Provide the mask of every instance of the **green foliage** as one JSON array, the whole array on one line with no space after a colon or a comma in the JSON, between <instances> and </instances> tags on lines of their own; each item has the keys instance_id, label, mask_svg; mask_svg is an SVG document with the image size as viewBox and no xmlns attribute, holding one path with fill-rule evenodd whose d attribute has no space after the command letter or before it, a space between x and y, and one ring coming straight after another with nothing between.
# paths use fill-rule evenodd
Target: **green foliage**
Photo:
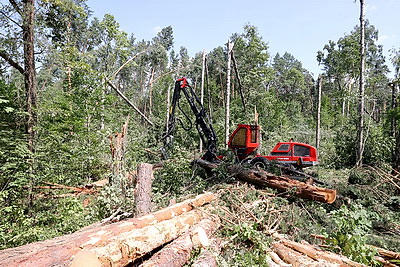
<instances>
[{"instance_id":1,"label":"green foliage","mask_svg":"<svg viewBox=\"0 0 400 267\"><path fill-rule=\"evenodd\" d=\"M94 221L88 220L80 200L75 198L64 198L57 200L43 200L35 202L37 204L31 209L36 212L30 214L16 203L0 209L0 249L8 248L23 245L27 243L48 239L60 235L74 232ZM0 197L0 201L3 201L4 193Z\"/></svg>"},{"instance_id":2,"label":"green foliage","mask_svg":"<svg viewBox=\"0 0 400 267\"><path fill-rule=\"evenodd\" d=\"M224 260L231 266L267 266L266 261L267 254L265 253L269 248L270 240L263 232L258 229L260 227L256 224L252 224L242 223L244 224L235 225L232 230L224 232L225 236L229 237L232 241L228 248L229 252L224 256Z\"/></svg>"},{"instance_id":3,"label":"green foliage","mask_svg":"<svg viewBox=\"0 0 400 267\"><path fill-rule=\"evenodd\" d=\"M375 263L373 257L377 254L370 247L366 246L366 235L370 230L372 226L371 217L363 207L359 205L354 205L349 208L344 205L338 210L330 212L333 221L332 230L333 231L328 234L327 241L333 250L346 256L355 261L369 265Z\"/></svg>"},{"instance_id":4,"label":"green foliage","mask_svg":"<svg viewBox=\"0 0 400 267\"><path fill-rule=\"evenodd\" d=\"M122 184L115 183L115 184L104 187L101 191L99 195L94 198L90 204L89 209L90 214L87 216L93 221L98 221L108 217L118 209L122 211L129 212L134 212L135 205L134 204L134 188L126 183Z\"/></svg>"},{"instance_id":5,"label":"green foliage","mask_svg":"<svg viewBox=\"0 0 400 267\"><path fill-rule=\"evenodd\" d=\"M164 164L162 169L155 173L155 178L153 184L153 191L159 194L164 194L168 195L168 199L182 195L184 193L190 193L189 186L194 185L194 188L190 189L196 192L201 192L204 187L204 180L196 175L192 170L190 166L190 160L182 156L175 155L173 161L169 161Z\"/></svg>"}]
</instances>

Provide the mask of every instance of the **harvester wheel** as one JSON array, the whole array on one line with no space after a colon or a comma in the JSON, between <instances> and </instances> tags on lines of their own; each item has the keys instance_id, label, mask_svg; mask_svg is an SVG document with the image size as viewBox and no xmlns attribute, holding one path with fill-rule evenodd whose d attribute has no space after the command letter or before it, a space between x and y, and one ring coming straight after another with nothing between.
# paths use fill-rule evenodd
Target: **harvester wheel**
<instances>
[{"instance_id":1,"label":"harvester wheel","mask_svg":"<svg viewBox=\"0 0 400 267\"><path fill-rule=\"evenodd\" d=\"M254 157L250 162L250 164L259 169L266 170L269 164L269 160L267 158L263 157Z\"/></svg>"}]
</instances>

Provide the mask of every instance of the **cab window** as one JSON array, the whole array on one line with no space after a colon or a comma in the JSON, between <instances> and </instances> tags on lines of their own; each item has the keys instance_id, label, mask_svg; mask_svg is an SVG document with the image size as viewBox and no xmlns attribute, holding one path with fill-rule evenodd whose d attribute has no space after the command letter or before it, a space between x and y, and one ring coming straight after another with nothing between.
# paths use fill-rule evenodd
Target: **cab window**
<instances>
[{"instance_id":1,"label":"cab window","mask_svg":"<svg viewBox=\"0 0 400 267\"><path fill-rule=\"evenodd\" d=\"M288 149L290 149L290 145L288 144L282 144L277 148L277 152L271 152L271 155L276 156L291 156L291 150Z\"/></svg>"},{"instance_id":2,"label":"cab window","mask_svg":"<svg viewBox=\"0 0 400 267\"><path fill-rule=\"evenodd\" d=\"M308 147L297 145L295 145L294 148L294 156L304 156L302 157L310 156L310 148Z\"/></svg>"},{"instance_id":3,"label":"cab window","mask_svg":"<svg viewBox=\"0 0 400 267\"><path fill-rule=\"evenodd\" d=\"M233 137L232 141L232 145L237 146L245 146L246 144L246 128L240 128L237 132L235 136Z\"/></svg>"}]
</instances>

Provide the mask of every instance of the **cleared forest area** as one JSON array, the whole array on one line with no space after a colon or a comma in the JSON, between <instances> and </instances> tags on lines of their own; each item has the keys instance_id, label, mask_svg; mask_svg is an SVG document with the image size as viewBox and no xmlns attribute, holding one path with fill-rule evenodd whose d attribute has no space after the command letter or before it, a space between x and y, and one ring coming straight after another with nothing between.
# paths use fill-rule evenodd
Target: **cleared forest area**
<instances>
[{"instance_id":1,"label":"cleared forest area","mask_svg":"<svg viewBox=\"0 0 400 267\"><path fill-rule=\"evenodd\" d=\"M107 14L102 18L93 18L87 0L20 0L0 2L0 266L82 266L90 263L96 266L321 266L400 266L400 237L400 48L391 48L390 58L385 58L378 29L368 19L364 0L354 2L359 10L359 23L336 40L329 40L314 54L322 72L313 75L288 51L272 55L268 44L255 25L245 24L241 30L226 37L227 41L209 51L200 51L191 57L185 47L175 48L174 27L167 26L158 31L151 40L136 40L134 33L126 33L113 15Z\"/></svg>"}]
</instances>

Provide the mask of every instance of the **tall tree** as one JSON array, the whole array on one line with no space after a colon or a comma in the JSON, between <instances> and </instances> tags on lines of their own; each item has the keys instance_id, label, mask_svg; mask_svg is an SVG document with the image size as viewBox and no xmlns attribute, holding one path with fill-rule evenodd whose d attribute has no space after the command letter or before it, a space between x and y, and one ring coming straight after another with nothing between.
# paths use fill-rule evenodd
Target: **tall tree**
<instances>
[{"instance_id":1,"label":"tall tree","mask_svg":"<svg viewBox=\"0 0 400 267\"><path fill-rule=\"evenodd\" d=\"M399 128L400 122L400 49L391 49L391 61L395 69L395 77L393 81L389 84L392 88L393 92L392 93L392 115L391 113L392 119L392 134L395 138L396 141L392 156L393 160L392 166L395 171L400 172L400 132Z\"/></svg>"},{"instance_id":2,"label":"tall tree","mask_svg":"<svg viewBox=\"0 0 400 267\"><path fill-rule=\"evenodd\" d=\"M359 90L359 104L358 108L359 116L359 121L357 139L358 144L357 145L357 151L356 166L361 166L363 162L364 146L364 118L365 110L364 112L365 84L365 36L365 0L360 0L360 67Z\"/></svg>"},{"instance_id":3,"label":"tall tree","mask_svg":"<svg viewBox=\"0 0 400 267\"><path fill-rule=\"evenodd\" d=\"M227 46L227 79L225 97L225 139L224 137L225 143L225 148L227 148L228 140L229 142L230 126L230 108L231 88L231 66L232 52L234 45L235 44L230 41L228 41Z\"/></svg>"},{"instance_id":4,"label":"tall tree","mask_svg":"<svg viewBox=\"0 0 400 267\"><path fill-rule=\"evenodd\" d=\"M320 134L321 116L321 109L322 91L322 79L323 81L322 75L319 75L317 84L318 88L317 101L316 128L316 148L319 149L320 143L320 138L321 132Z\"/></svg>"},{"instance_id":5,"label":"tall tree","mask_svg":"<svg viewBox=\"0 0 400 267\"><path fill-rule=\"evenodd\" d=\"M3 6L2 18L1 23L4 25L14 24L14 28L16 26L21 29L12 35L11 28L6 28L10 31L6 37L1 39L2 45L0 49L0 56L13 67L23 75L24 79L26 99L26 109L27 113L26 128L28 147L31 152L34 152L35 131L35 127L37 123L37 101L36 78L34 45L35 7L35 0L25 0L19 3L14 0L10 0L10 6ZM20 58L13 58L13 56L9 54L4 45L4 43L11 41L12 37L19 41L18 43L21 45L23 52ZM21 33L22 29L22 33L20 36L17 32ZM19 63L23 61L23 65Z\"/></svg>"}]
</instances>

